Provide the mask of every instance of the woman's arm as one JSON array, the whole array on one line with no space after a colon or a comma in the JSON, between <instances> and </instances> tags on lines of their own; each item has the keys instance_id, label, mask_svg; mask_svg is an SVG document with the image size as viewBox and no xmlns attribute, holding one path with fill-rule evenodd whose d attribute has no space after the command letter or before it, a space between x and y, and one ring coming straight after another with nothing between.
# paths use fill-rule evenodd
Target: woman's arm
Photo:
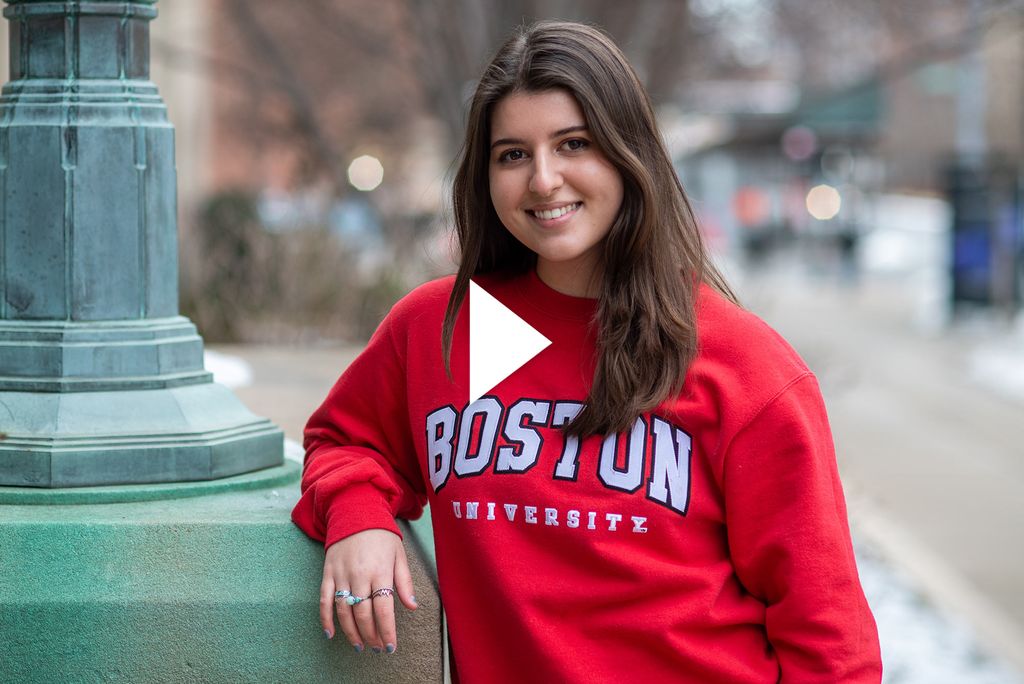
<instances>
[{"instance_id":1,"label":"woman's arm","mask_svg":"<svg viewBox=\"0 0 1024 684\"><path fill-rule=\"evenodd\" d=\"M359 651L365 646L392 651L398 645L395 637L393 596L368 597L376 589L393 588L407 606L414 609L413 587L395 517L418 518L427 500L409 427L404 360L392 336L393 315L388 317L371 339L365 350L346 370L307 424L304 443L306 454L300 499L293 511L293 521L310 536L324 542L326 550L324 572L321 587L321 622L328 639L334 635L332 611L336 610L343 632ZM367 599L353 606L335 600L335 592L343 590Z\"/></svg>"},{"instance_id":2,"label":"woman's arm","mask_svg":"<svg viewBox=\"0 0 1024 684\"><path fill-rule=\"evenodd\" d=\"M736 573L744 587L766 604L766 633L781 665L781 682L851 682L878 684L882 674L876 627L859 582L826 411L815 378L809 373L798 377L776 395L726 444L724 478L727 535Z\"/></svg>"}]
</instances>

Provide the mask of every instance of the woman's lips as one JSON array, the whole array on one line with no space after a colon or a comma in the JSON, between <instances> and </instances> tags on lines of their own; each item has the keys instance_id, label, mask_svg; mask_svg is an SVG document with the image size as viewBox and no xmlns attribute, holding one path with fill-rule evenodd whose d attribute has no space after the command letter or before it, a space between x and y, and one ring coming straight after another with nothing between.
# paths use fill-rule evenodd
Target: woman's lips
<instances>
[{"instance_id":1,"label":"woman's lips","mask_svg":"<svg viewBox=\"0 0 1024 684\"><path fill-rule=\"evenodd\" d=\"M527 210L527 213L540 223L548 225L565 221L576 213L582 205L582 202L573 202L551 209Z\"/></svg>"}]
</instances>

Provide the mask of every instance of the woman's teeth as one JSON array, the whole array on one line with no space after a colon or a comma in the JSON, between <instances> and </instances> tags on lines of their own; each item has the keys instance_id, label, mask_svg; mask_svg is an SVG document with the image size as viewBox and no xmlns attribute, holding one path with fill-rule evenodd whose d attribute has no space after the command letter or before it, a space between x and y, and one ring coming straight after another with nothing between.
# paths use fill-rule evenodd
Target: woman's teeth
<instances>
[{"instance_id":1,"label":"woman's teeth","mask_svg":"<svg viewBox=\"0 0 1024 684\"><path fill-rule=\"evenodd\" d=\"M582 204L578 202L563 207L551 210L535 210L531 212L537 217L545 220L549 220L560 217L577 209Z\"/></svg>"}]
</instances>

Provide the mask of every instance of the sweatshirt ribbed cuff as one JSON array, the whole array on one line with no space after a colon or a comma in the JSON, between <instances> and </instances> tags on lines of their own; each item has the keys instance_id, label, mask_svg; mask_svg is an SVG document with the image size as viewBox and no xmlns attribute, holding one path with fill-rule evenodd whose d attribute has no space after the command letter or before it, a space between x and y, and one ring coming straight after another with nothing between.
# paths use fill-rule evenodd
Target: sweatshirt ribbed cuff
<instances>
[{"instance_id":1,"label":"sweatshirt ribbed cuff","mask_svg":"<svg viewBox=\"0 0 1024 684\"><path fill-rule=\"evenodd\" d=\"M351 535L369 529L384 529L402 536L385 498L378 489L369 484L358 484L346 488L333 497L327 511L327 530L324 543L325 549L334 543Z\"/></svg>"}]
</instances>

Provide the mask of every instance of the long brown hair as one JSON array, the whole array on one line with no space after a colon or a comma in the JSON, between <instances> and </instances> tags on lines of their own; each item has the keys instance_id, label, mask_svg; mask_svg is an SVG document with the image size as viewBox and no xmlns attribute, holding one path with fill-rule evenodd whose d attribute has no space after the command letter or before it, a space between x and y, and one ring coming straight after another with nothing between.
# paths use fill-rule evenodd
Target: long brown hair
<instances>
[{"instance_id":1,"label":"long brown hair","mask_svg":"<svg viewBox=\"0 0 1024 684\"><path fill-rule=\"evenodd\" d=\"M693 212L662 141L649 96L628 61L609 36L597 28L577 23L545 21L517 30L498 51L478 83L469 111L466 135L452 189L452 203L461 259L443 325L443 352L449 375L451 344L457 313L465 297L471 276L495 271L524 272L535 267L536 255L518 241L500 222L489 196L490 117L497 102L510 93L565 89L577 99L596 144L622 176L624 191L622 208L603 243L603 276L597 310L597 365L585 407L565 431L580 436L624 431L639 416L681 390L687 369L697 355L696 299L698 286L704 282L736 301L722 275L711 265Z\"/></svg>"}]
</instances>

